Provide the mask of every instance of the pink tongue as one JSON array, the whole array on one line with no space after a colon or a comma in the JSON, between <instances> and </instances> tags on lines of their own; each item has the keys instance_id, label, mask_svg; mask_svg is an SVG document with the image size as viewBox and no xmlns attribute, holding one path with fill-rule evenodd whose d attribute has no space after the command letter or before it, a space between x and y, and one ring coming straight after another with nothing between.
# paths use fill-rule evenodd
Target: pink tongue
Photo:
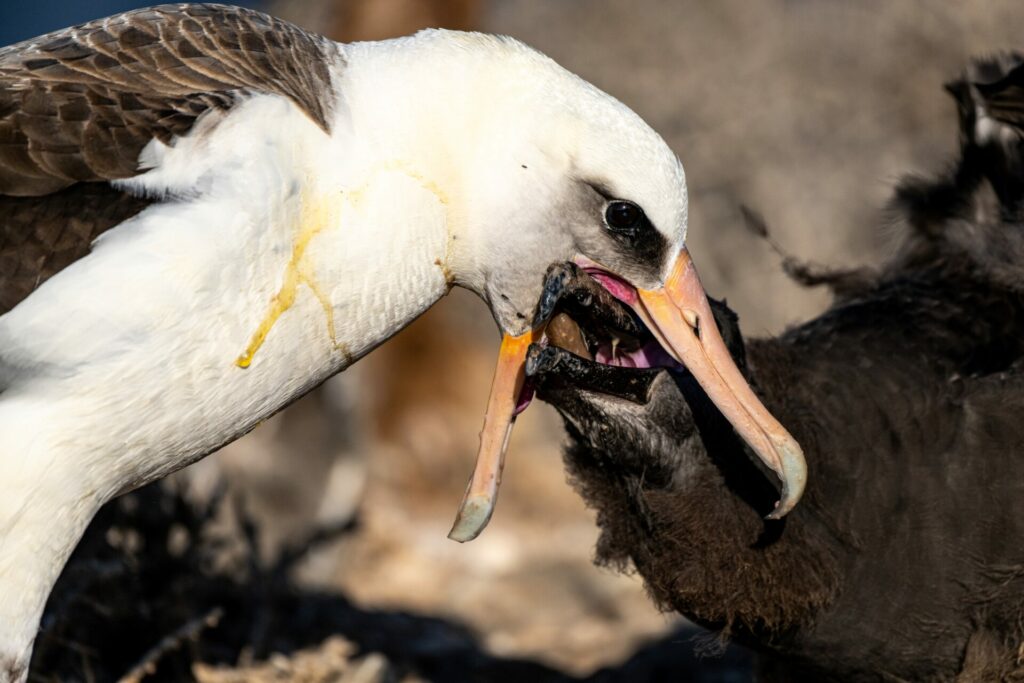
<instances>
[{"instance_id":1,"label":"pink tongue","mask_svg":"<svg viewBox=\"0 0 1024 683\"><path fill-rule=\"evenodd\" d=\"M611 345L607 343L601 344L597 350L595 357L597 362L613 366L633 368L678 368L679 364L655 341L649 341L640 348L632 351L617 350L613 355Z\"/></svg>"},{"instance_id":2,"label":"pink tongue","mask_svg":"<svg viewBox=\"0 0 1024 683\"><path fill-rule=\"evenodd\" d=\"M594 269L586 269L588 273L593 279L597 281L610 293L618 299L628 305L633 306L638 300L636 289L623 280L602 270Z\"/></svg>"}]
</instances>

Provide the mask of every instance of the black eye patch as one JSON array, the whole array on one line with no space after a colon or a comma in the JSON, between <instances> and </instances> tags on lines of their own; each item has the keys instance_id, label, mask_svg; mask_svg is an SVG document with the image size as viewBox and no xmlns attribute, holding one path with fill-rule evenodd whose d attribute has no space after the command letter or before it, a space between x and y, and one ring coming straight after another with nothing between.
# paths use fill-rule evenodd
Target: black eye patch
<instances>
[{"instance_id":1,"label":"black eye patch","mask_svg":"<svg viewBox=\"0 0 1024 683\"><path fill-rule=\"evenodd\" d=\"M648 269L655 275L658 271L660 264L664 262L669 245L664 236L657 231L641 207L631 201L611 198L605 206L604 218L607 231L614 239L624 260L632 261L638 266Z\"/></svg>"},{"instance_id":2,"label":"black eye patch","mask_svg":"<svg viewBox=\"0 0 1024 683\"><path fill-rule=\"evenodd\" d=\"M615 192L608 183L592 180L583 180L584 185L591 193L598 212L603 212L604 233L611 237L618 258L607 257L609 264L618 263L624 275L628 268L634 271L633 276L655 279L668 256L669 244L665 236L656 229L642 208L635 202L617 197Z\"/></svg>"},{"instance_id":3,"label":"black eye patch","mask_svg":"<svg viewBox=\"0 0 1024 683\"><path fill-rule=\"evenodd\" d=\"M628 237L635 238L639 233L646 218L642 209L634 203L623 200L615 200L608 204L605 211L605 220L609 229Z\"/></svg>"}]
</instances>

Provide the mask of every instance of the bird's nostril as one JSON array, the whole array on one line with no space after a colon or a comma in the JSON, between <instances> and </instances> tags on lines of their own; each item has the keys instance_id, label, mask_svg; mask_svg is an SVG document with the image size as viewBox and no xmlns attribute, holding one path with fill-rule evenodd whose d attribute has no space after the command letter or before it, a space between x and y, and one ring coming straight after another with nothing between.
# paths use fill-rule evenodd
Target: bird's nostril
<instances>
[{"instance_id":1,"label":"bird's nostril","mask_svg":"<svg viewBox=\"0 0 1024 683\"><path fill-rule=\"evenodd\" d=\"M699 316L697 312L692 309L684 308L682 312L684 319L690 326L696 329L699 325Z\"/></svg>"},{"instance_id":2,"label":"bird's nostril","mask_svg":"<svg viewBox=\"0 0 1024 683\"><path fill-rule=\"evenodd\" d=\"M528 351L524 371L527 377L533 377L541 373L550 371L558 364L559 354L553 348L540 346L539 344L533 344Z\"/></svg>"}]
</instances>

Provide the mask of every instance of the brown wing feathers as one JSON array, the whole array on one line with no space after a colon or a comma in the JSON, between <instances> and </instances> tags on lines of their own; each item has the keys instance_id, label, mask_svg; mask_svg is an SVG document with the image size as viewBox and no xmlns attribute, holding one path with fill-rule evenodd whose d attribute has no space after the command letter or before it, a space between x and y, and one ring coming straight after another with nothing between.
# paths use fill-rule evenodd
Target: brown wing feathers
<instances>
[{"instance_id":1,"label":"brown wing feathers","mask_svg":"<svg viewBox=\"0 0 1024 683\"><path fill-rule=\"evenodd\" d=\"M286 22L247 9L215 5L166 5L117 15L0 49L0 314L14 306L44 280L86 253L94 237L140 211L147 203L114 190L104 182L137 174L139 153L154 137L166 143L189 132L202 115L229 109L248 93L269 93L287 97L327 131L332 99L329 64L340 57L334 43ZM81 188L81 182L102 184Z\"/></svg>"},{"instance_id":2,"label":"brown wing feathers","mask_svg":"<svg viewBox=\"0 0 1024 683\"><path fill-rule=\"evenodd\" d=\"M211 5L175 5L135 11L69 29L0 50L0 195L42 195L79 181L120 179L136 174L139 151L154 137L165 142L188 131L202 113L229 108L245 92L266 92L288 97L326 130L330 104L330 79L327 61L335 55L333 43L293 25L250 10Z\"/></svg>"},{"instance_id":3,"label":"brown wing feathers","mask_svg":"<svg viewBox=\"0 0 1024 683\"><path fill-rule=\"evenodd\" d=\"M0 197L0 309L0 314L9 310L26 297L45 280L88 253L92 243L99 235L140 212L152 201L118 191L106 183L80 183L44 197Z\"/></svg>"}]
</instances>

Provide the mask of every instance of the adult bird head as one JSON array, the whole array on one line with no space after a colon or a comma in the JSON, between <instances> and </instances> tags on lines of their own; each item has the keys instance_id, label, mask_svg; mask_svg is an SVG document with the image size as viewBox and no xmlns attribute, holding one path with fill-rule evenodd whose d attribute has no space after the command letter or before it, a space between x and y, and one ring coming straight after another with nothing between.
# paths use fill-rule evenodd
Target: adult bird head
<instances>
[{"instance_id":1,"label":"adult bird head","mask_svg":"<svg viewBox=\"0 0 1024 683\"><path fill-rule=\"evenodd\" d=\"M573 260L634 311L671 359L686 366L743 438L782 481L782 495L772 516L782 516L795 505L803 490L806 473L802 452L796 442L762 405L732 361L712 320L710 308L687 247L687 194L683 166L661 137L625 105L516 41L437 32L463 46L481 47L476 41L494 41L487 50L500 52L500 59L482 60L483 66L468 71L460 64L459 76L472 92L472 98L450 97L447 110L463 142L447 167L459 169L455 196L458 230L454 248L454 282L477 292L489 303L503 338L488 405L477 464L450 538L461 541L474 539L491 517L512 422L530 393L524 387L524 364L531 343L545 343L545 329L557 294L544 277L552 264Z\"/></svg>"}]
</instances>

